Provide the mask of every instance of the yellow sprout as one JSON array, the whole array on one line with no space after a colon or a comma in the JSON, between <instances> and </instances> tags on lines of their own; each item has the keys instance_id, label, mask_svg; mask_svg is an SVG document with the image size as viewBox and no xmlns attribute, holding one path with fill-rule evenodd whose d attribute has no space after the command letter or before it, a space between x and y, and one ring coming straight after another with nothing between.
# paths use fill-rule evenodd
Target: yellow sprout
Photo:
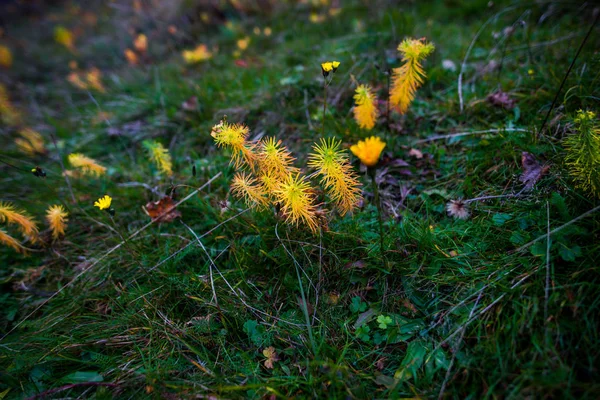
<instances>
[{"instance_id":1,"label":"yellow sprout","mask_svg":"<svg viewBox=\"0 0 600 400\"><path fill-rule=\"evenodd\" d=\"M14 238L4 231L5 230L0 229L0 243L12 248L19 253L21 253L25 251L25 250L22 246L19 241Z\"/></svg>"},{"instance_id":2,"label":"yellow sprout","mask_svg":"<svg viewBox=\"0 0 600 400\"><path fill-rule=\"evenodd\" d=\"M236 197L243 198L248 207L263 207L267 205L268 201L266 197L266 193L261 185L258 185L255 179L244 173L236 173L232 181L231 186L232 192Z\"/></svg>"},{"instance_id":3,"label":"yellow sprout","mask_svg":"<svg viewBox=\"0 0 600 400\"><path fill-rule=\"evenodd\" d=\"M294 167L292 165L294 158L284 145L283 147L281 140L277 140L272 137L261 140L259 147L259 156L261 167L264 171L272 174L274 178L280 179L286 176L290 173L295 173L299 171Z\"/></svg>"},{"instance_id":4,"label":"yellow sprout","mask_svg":"<svg viewBox=\"0 0 600 400\"><path fill-rule=\"evenodd\" d=\"M187 64L191 64L201 62L209 59L212 57L212 53L208 49L206 45L200 43L195 49L191 50L183 50L182 55Z\"/></svg>"},{"instance_id":5,"label":"yellow sprout","mask_svg":"<svg viewBox=\"0 0 600 400\"><path fill-rule=\"evenodd\" d=\"M133 43L134 49L141 53L145 53L147 49L147 38L145 34L139 34L136 38Z\"/></svg>"},{"instance_id":6,"label":"yellow sprout","mask_svg":"<svg viewBox=\"0 0 600 400\"><path fill-rule=\"evenodd\" d=\"M130 65L137 65L139 62L137 54L132 50L128 48L124 50L124 53L125 57Z\"/></svg>"},{"instance_id":7,"label":"yellow sprout","mask_svg":"<svg viewBox=\"0 0 600 400\"><path fill-rule=\"evenodd\" d=\"M316 213L316 208L314 204L315 195L308 182L298 174L289 174L274 193L281 207L282 212L287 222L292 224L297 225L301 222L305 223L314 233L318 227L318 221Z\"/></svg>"},{"instance_id":8,"label":"yellow sprout","mask_svg":"<svg viewBox=\"0 0 600 400\"><path fill-rule=\"evenodd\" d=\"M172 168L172 162L171 157L167 149L164 148L162 144L154 141L144 141L143 145L146 149L150 158L156 165L161 172L169 176L173 175Z\"/></svg>"},{"instance_id":9,"label":"yellow sprout","mask_svg":"<svg viewBox=\"0 0 600 400\"><path fill-rule=\"evenodd\" d=\"M24 128L19 131L20 137L15 139L15 143L20 151L27 155L32 156L39 154L42 155L47 153L44 143L43 137L37 132L29 128Z\"/></svg>"},{"instance_id":10,"label":"yellow sprout","mask_svg":"<svg viewBox=\"0 0 600 400\"><path fill-rule=\"evenodd\" d=\"M406 39L398 46L398 50L402 55L402 59L405 63L401 67L393 69L392 82L392 86L390 92L390 103L396 107L400 113L405 113L415 96L416 91L422 84L426 75L424 70L421 65L421 61L434 51L434 45L423 40L410 39Z\"/></svg>"},{"instance_id":11,"label":"yellow sprout","mask_svg":"<svg viewBox=\"0 0 600 400\"><path fill-rule=\"evenodd\" d=\"M356 144L351 146L350 149L353 154L358 157L363 164L368 167L372 167L376 165L379 159L381 153L387 144L378 137L373 136L363 141L360 141Z\"/></svg>"},{"instance_id":12,"label":"yellow sprout","mask_svg":"<svg viewBox=\"0 0 600 400\"><path fill-rule=\"evenodd\" d=\"M5 86L0 83L0 118L6 125L13 126L21 124L21 116L19 112L14 108L10 100L9 96L8 91Z\"/></svg>"},{"instance_id":13,"label":"yellow sprout","mask_svg":"<svg viewBox=\"0 0 600 400\"><path fill-rule=\"evenodd\" d=\"M341 215L344 215L355 208L360 198L360 194L359 183L346 155L340 148L341 142L332 139L328 140L322 139L320 143L313 146L313 152L309 157L308 166L317 170L317 173L321 175L321 182L327 192L338 208Z\"/></svg>"},{"instance_id":14,"label":"yellow sprout","mask_svg":"<svg viewBox=\"0 0 600 400\"><path fill-rule=\"evenodd\" d=\"M103 93L106 91L101 81L102 74L100 70L94 67L93 66L86 74L86 78L89 85L90 86L98 91Z\"/></svg>"},{"instance_id":15,"label":"yellow sprout","mask_svg":"<svg viewBox=\"0 0 600 400\"><path fill-rule=\"evenodd\" d=\"M57 26L54 30L54 38L56 42L64 46L71 51L74 51L74 41L73 34L66 28L62 26Z\"/></svg>"},{"instance_id":16,"label":"yellow sprout","mask_svg":"<svg viewBox=\"0 0 600 400\"><path fill-rule=\"evenodd\" d=\"M359 85L356 90L354 97L355 102L354 113L355 119L360 127L370 130L374 127L378 114L377 104L377 99L370 86L366 85Z\"/></svg>"},{"instance_id":17,"label":"yellow sprout","mask_svg":"<svg viewBox=\"0 0 600 400\"><path fill-rule=\"evenodd\" d=\"M101 210L109 209L111 207L112 199L109 195L105 195L94 202L94 206L99 208Z\"/></svg>"},{"instance_id":18,"label":"yellow sprout","mask_svg":"<svg viewBox=\"0 0 600 400\"><path fill-rule=\"evenodd\" d=\"M229 147L232 151L231 163L237 168L241 167L244 162L252 168L256 165L258 158L256 154L254 153L255 145L246 140L249 133L249 128L242 124L230 124L226 121L222 121L212 128L211 135L219 147Z\"/></svg>"},{"instance_id":19,"label":"yellow sprout","mask_svg":"<svg viewBox=\"0 0 600 400\"><path fill-rule=\"evenodd\" d=\"M11 51L7 46L1 45L0 46L0 67L4 67L7 68L11 67L13 60L12 52Z\"/></svg>"},{"instance_id":20,"label":"yellow sprout","mask_svg":"<svg viewBox=\"0 0 600 400\"><path fill-rule=\"evenodd\" d=\"M102 166L95 160L84 155L80 153L73 153L68 156L69 163L84 175L88 175L97 177L103 175L106 171L106 167Z\"/></svg>"},{"instance_id":21,"label":"yellow sprout","mask_svg":"<svg viewBox=\"0 0 600 400\"><path fill-rule=\"evenodd\" d=\"M65 234L65 230L67 226L66 223L68 220L68 214L65 210L62 205L54 205L49 207L46 213L46 219L49 225L54 240L58 239Z\"/></svg>"},{"instance_id":22,"label":"yellow sprout","mask_svg":"<svg viewBox=\"0 0 600 400\"><path fill-rule=\"evenodd\" d=\"M32 242L37 241L38 233L38 228L32 218L23 211L15 209L11 204L0 202L0 222L17 225L22 233L30 238Z\"/></svg>"}]
</instances>

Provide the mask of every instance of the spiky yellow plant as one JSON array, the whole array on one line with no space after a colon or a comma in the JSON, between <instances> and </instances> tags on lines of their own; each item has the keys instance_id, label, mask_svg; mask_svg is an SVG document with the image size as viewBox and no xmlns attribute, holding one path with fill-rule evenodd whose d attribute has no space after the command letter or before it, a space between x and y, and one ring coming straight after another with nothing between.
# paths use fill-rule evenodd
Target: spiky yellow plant
<instances>
[{"instance_id":1,"label":"spiky yellow plant","mask_svg":"<svg viewBox=\"0 0 600 400\"><path fill-rule=\"evenodd\" d=\"M0 202L0 222L10 224L15 224L24 235L29 237L32 242L36 242L38 237L38 229L36 224L32 218L25 212L14 208L12 204Z\"/></svg>"},{"instance_id":2,"label":"spiky yellow plant","mask_svg":"<svg viewBox=\"0 0 600 400\"><path fill-rule=\"evenodd\" d=\"M88 175L97 177L103 175L106 171L106 167L102 166L95 160L84 155L80 153L73 153L68 156L69 163L74 167L77 168L79 172L83 175Z\"/></svg>"},{"instance_id":3,"label":"spiky yellow plant","mask_svg":"<svg viewBox=\"0 0 600 400\"><path fill-rule=\"evenodd\" d=\"M10 100L8 91L5 86L0 83L0 118L6 125L13 126L21 124L21 115L15 108L12 104Z\"/></svg>"},{"instance_id":4,"label":"spiky yellow plant","mask_svg":"<svg viewBox=\"0 0 600 400\"><path fill-rule=\"evenodd\" d=\"M435 47L432 43L428 43L424 40L407 38L398 47L398 51L401 53L404 63L401 67L393 69L392 82L392 86L390 92L390 103L397 108L400 113L405 113L415 96L416 91L422 84L426 76L426 74L421 64L424 59L433 52Z\"/></svg>"},{"instance_id":5,"label":"spiky yellow plant","mask_svg":"<svg viewBox=\"0 0 600 400\"><path fill-rule=\"evenodd\" d=\"M68 221L68 214L65 210L62 205L52 205L47 209L46 214L46 219L51 230L53 239L56 240L65 234L65 230L67 226L66 222Z\"/></svg>"},{"instance_id":6,"label":"spiky yellow plant","mask_svg":"<svg viewBox=\"0 0 600 400\"><path fill-rule=\"evenodd\" d=\"M198 63L210 59L212 56L212 52L208 49L206 45L200 43L195 49L191 50L182 50L182 56L187 64L191 64Z\"/></svg>"},{"instance_id":7,"label":"spiky yellow plant","mask_svg":"<svg viewBox=\"0 0 600 400\"><path fill-rule=\"evenodd\" d=\"M88 89L88 85L82 77L80 73L73 71L67 77L67 81L73 85L74 86L82 90L86 90Z\"/></svg>"},{"instance_id":8,"label":"spiky yellow plant","mask_svg":"<svg viewBox=\"0 0 600 400\"><path fill-rule=\"evenodd\" d=\"M317 170L317 173L321 175L321 183L339 210L340 214L344 215L348 212L352 211L357 205L360 198L360 194L359 183L346 155L340 148L341 142L334 139L327 140L321 139L320 144L313 145L313 152L309 157L308 166Z\"/></svg>"},{"instance_id":9,"label":"spiky yellow plant","mask_svg":"<svg viewBox=\"0 0 600 400\"><path fill-rule=\"evenodd\" d=\"M285 177L290 173L294 173L299 172L297 168L293 167L294 158L284 145L283 146L281 140L276 140L273 136L260 141L258 155L260 162L260 166L262 171L269 174L276 179L281 179Z\"/></svg>"},{"instance_id":10,"label":"spiky yellow plant","mask_svg":"<svg viewBox=\"0 0 600 400\"><path fill-rule=\"evenodd\" d=\"M28 128L24 128L19 131L20 137L15 139L15 143L20 151L27 155L32 156L39 154L46 154L47 152L44 143L43 137L37 132L32 129Z\"/></svg>"},{"instance_id":11,"label":"spiky yellow plant","mask_svg":"<svg viewBox=\"0 0 600 400\"><path fill-rule=\"evenodd\" d=\"M259 185L255 179L245 173L236 173L231 184L232 193L237 197L244 199L244 200L248 207L256 207L261 208L268 205L268 200L263 186Z\"/></svg>"},{"instance_id":12,"label":"spiky yellow plant","mask_svg":"<svg viewBox=\"0 0 600 400\"><path fill-rule=\"evenodd\" d=\"M249 167L254 168L258 160L258 156L254 152L256 145L247 141L247 137L249 134L249 128L242 124L230 124L226 121L222 121L212 128L211 135L219 147L227 147L231 149L232 153L231 163L233 163L235 168L239 168L246 163Z\"/></svg>"},{"instance_id":13,"label":"spiky yellow plant","mask_svg":"<svg viewBox=\"0 0 600 400\"><path fill-rule=\"evenodd\" d=\"M269 197L272 198L274 197L274 192L278 189L282 179L282 177L276 176L271 172L262 172L259 177L259 181L262 186Z\"/></svg>"},{"instance_id":14,"label":"spiky yellow plant","mask_svg":"<svg viewBox=\"0 0 600 400\"><path fill-rule=\"evenodd\" d=\"M315 233L318 228L318 219L316 213L316 208L314 204L315 196L313 191L306 179L298 174L289 174L276 191L275 195L281 207L282 212L288 223L297 225L301 222L305 223Z\"/></svg>"},{"instance_id":15,"label":"spiky yellow plant","mask_svg":"<svg viewBox=\"0 0 600 400\"><path fill-rule=\"evenodd\" d=\"M173 175L172 168L172 162L171 157L167 149L163 147L161 143L154 141L147 140L142 143L152 161L158 168L161 172L169 176Z\"/></svg>"},{"instance_id":16,"label":"spiky yellow plant","mask_svg":"<svg viewBox=\"0 0 600 400\"><path fill-rule=\"evenodd\" d=\"M130 65L137 65L139 62L137 54L132 50L128 48L124 50L124 53L125 57Z\"/></svg>"},{"instance_id":17,"label":"spiky yellow plant","mask_svg":"<svg viewBox=\"0 0 600 400\"><path fill-rule=\"evenodd\" d=\"M370 130L374 127L378 114L377 103L377 99L371 87L368 85L360 84L355 91L354 100L355 100L354 115L355 119L360 127L365 129Z\"/></svg>"},{"instance_id":18,"label":"spiky yellow plant","mask_svg":"<svg viewBox=\"0 0 600 400\"><path fill-rule=\"evenodd\" d=\"M135 39L133 43L134 48L139 52L144 53L147 51L147 45L148 41L147 40L147 36L144 34L139 34Z\"/></svg>"},{"instance_id":19,"label":"spiky yellow plant","mask_svg":"<svg viewBox=\"0 0 600 400\"><path fill-rule=\"evenodd\" d=\"M54 30L54 38L56 42L62 45L71 51L75 51L74 42L74 38L72 32L63 26L57 26Z\"/></svg>"},{"instance_id":20,"label":"spiky yellow plant","mask_svg":"<svg viewBox=\"0 0 600 400\"><path fill-rule=\"evenodd\" d=\"M0 243L12 248L19 253L24 252L24 249L18 240L17 240L11 236L6 232L4 230L0 229Z\"/></svg>"},{"instance_id":21,"label":"spiky yellow plant","mask_svg":"<svg viewBox=\"0 0 600 400\"><path fill-rule=\"evenodd\" d=\"M3 45L0 45L0 67L4 67L7 68L11 67L13 60L13 58L11 50L7 47Z\"/></svg>"},{"instance_id":22,"label":"spiky yellow plant","mask_svg":"<svg viewBox=\"0 0 600 400\"><path fill-rule=\"evenodd\" d=\"M595 112L579 110L574 120L576 131L565 138L563 143L566 150L565 163L577 187L595 196L600 196L600 129Z\"/></svg>"},{"instance_id":23,"label":"spiky yellow plant","mask_svg":"<svg viewBox=\"0 0 600 400\"><path fill-rule=\"evenodd\" d=\"M102 76L102 72L97 68L93 67L86 72L86 78L88 83L90 87L102 93L104 93L106 90L101 80Z\"/></svg>"}]
</instances>

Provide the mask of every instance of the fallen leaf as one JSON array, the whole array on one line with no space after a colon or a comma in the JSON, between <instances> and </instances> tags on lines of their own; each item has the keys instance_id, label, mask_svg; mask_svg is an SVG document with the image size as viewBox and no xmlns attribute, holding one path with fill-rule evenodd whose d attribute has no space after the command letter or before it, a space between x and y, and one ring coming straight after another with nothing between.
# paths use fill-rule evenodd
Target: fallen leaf
<instances>
[{"instance_id":1,"label":"fallen leaf","mask_svg":"<svg viewBox=\"0 0 600 400\"><path fill-rule=\"evenodd\" d=\"M181 106L183 110L188 111L196 111L198 108L198 98L195 96L193 96L184 101Z\"/></svg>"},{"instance_id":2,"label":"fallen leaf","mask_svg":"<svg viewBox=\"0 0 600 400\"><path fill-rule=\"evenodd\" d=\"M147 214L154 220L158 222L171 222L175 219L181 217L181 213L175 208L175 202L170 196L166 196L161 199L155 202L148 202L145 207Z\"/></svg>"},{"instance_id":3,"label":"fallen leaf","mask_svg":"<svg viewBox=\"0 0 600 400\"><path fill-rule=\"evenodd\" d=\"M409 155L412 156L413 156L418 159L422 159L423 158L423 154L420 150L412 148L411 149L409 152Z\"/></svg>"},{"instance_id":4,"label":"fallen leaf","mask_svg":"<svg viewBox=\"0 0 600 400\"><path fill-rule=\"evenodd\" d=\"M492 105L502 107L506 109L510 109L514 108L516 104L515 100L510 98L509 94L500 90L493 93L488 96L487 99Z\"/></svg>"},{"instance_id":5,"label":"fallen leaf","mask_svg":"<svg viewBox=\"0 0 600 400\"><path fill-rule=\"evenodd\" d=\"M543 165L530 153L526 152L522 152L522 164L523 172L519 180L525 184L525 190L531 190L533 187L542 176L547 173L550 167L549 165Z\"/></svg>"},{"instance_id":6,"label":"fallen leaf","mask_svg":"<svg viewBox=\"0 0 600 400\"><path fill-rule=\"evenodd\" d=\"M262 352L266 359L264 362L264 366L269 369L273 369L273 363L279 361L279 358L274 347L271 346L266 348Z\"/></svg>"}]
</instances>

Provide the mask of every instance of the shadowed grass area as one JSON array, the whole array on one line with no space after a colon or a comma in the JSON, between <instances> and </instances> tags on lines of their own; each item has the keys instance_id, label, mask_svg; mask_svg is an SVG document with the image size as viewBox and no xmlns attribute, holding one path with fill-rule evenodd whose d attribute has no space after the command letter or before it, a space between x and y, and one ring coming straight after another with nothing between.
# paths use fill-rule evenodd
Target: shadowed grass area
<instances>
[{"instance_id":1,"label":"shadowed grass area","mask_svg":"<svg viewBox=\"0 0 600 400\"><path fill-rule=\"evenodd\" d=\"M0 249L0 398L25 398L46 393L52 398L76 396L99 398L192 398L199 395L223 398L524 398L598 398L598 349L599 224L597 199L575 188L564 164L563 138L574 132L573 119L578 109L598 110L598 27L594 29L570 74L545 132L538 131L565 73L597 13L588 3L455 1L407 2L345 2L340 8L303 2L215 2L216 6L140 2L140 8L123 1L82 3L61 2L37 9L33 15L10 14L0 41L13 51L14 65L1 71L0 79L23 118L21 126L2 125L1 199L28 211L45 230L44 212L50 204L64 204L70 213L65 239L44 245L24 244L32 250L23 256L6 247ZM352 158L363 184L365 202L352 215L332 216L318 233L286 225L276 209L249 210L228 191L234 172L228 152L216 147L209 132L222 117L249 125L252 139L276 135L297 157L296 166L305 169L312 144L320 139L324 119L326 136L342 140L344 148L374 134L387 142L378 178L383 201L385 238L381 249L377 210L367 172ZM372 84L385 111L386 70L400 65L397 43L408 36L433 41L437 49L423 64L428 77L405 116L392 111L389 130L383 114L372 132L360 129L352 117L354 81ZM64 180L62 164L69 170L68 153L82 152L108 168L104 177ZM154 224L141 207L166 194L180 202L181 219ZM34 127L44 137L47 155L24 155L13 142L22 126ZM170 151L174 176L161 174L147 156L142 141L154 139ZM78 89L65 79L73 71L85 71L94 66L100 69L105 92ZM530 190L524 190L522 152L530 153L547 169ZM148 36L148 50L137 66L127 64L123 52L141 31ZM329 87L327 113L323 115L323 80L319 63L335 59L342 62ZM210 60L192 65L184 64L180 51L205 43L214 54ZM451 218L446 209L449 200L493 197L468 203L470 215L466 220ZM53 33L58 24L75 32L75 53L54 42ZM114 220L92 204L105 193L113 197ZM501 90L517 103L512 107L495 106L487 97ZM37 164L48 173L44 180L29 173ZM464 110L460 110L458 77L461 72ZM310 334L303 311L302 290L306 297ZM236 41L250 37L248 49L240 50ZM268 368L269 346L277 352Z\"/></svg>"}]
</instances>

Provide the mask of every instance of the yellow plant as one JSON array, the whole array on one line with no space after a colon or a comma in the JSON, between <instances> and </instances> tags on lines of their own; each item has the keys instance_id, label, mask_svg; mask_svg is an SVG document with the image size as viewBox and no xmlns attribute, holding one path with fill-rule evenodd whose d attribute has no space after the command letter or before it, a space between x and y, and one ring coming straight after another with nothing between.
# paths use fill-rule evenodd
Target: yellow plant
<instances>
[{"instance_id":1,"label":"yellow plant","mask_svg":"<svg viewBox=\"0 0 600 400\"><path fill-rule=\"evenodd\" d=\"M13 60L12 52L11 51L7 46L1 45L0 46L0 67L4 67L7 68L11 67Z\"/></svg>"},{"instance_id":2,"label":"yellow plant","mask_svg":"<svg viewBox=\"0 0 600 400\"><path fill-rule=\"evenodd\" d=\"M80 153L73 153L68 156L69 163L75 168L83 175L88 175L97 177L105 174L106 170L106 167L102 166L95 160L84 155Z\"/></svg>"},{"instance_id":3,"label":"yellow plant","mask_svg":"<svg viewBox=\"0 0 600 400\"><path fill-rule=\"evenodd\" d=\"M316 208L314 204L315 196L313 191L306 179L298 174L289 174L274 193L280 205L284 217L288 223L298 225L301 220L304 223L315 233L318 228L318 220L316 212Z\"/></svg>"},{"instance_id":4,"label":"yellow plant","mask_svg":"<svg viewBox=\"0 0 600 400\"><path fill-rule=\"evenodd\" d=\"M353 154L358 157L363 164L368 167L374 167L377 163L382 152L386 145L387 144L378 137L373 136L363 141L360 141L356 144L351 146L350 149Z\"/></svg>"},{"instance_id":5,"label":"yellow plant","mask_svg":"<svg viewBox=\"0 0 600 400\"><path fill-rule=\"evenodd\" d=\"M14 224L18 226L23 235L28 236L32 242L36 242L38 235L38 229L36 224L32 218L23 211L15 209L12 204L0 202L0 222L10 224Z\"/></svg>"},{"instance_id":6,"label":"yellow plant","mask_svg":"<svg viewBox=\"0 0 600 400\"><path fill-rule=\"evenodd\" d=\"M74 44L74 40L72 32L63 26L57 26L54 30L54 38L56 42L64 46L71 51L75 51Z\"/></svg>"},{"instance_id":7,"label":"yellow plant","mask_svg":"<svg viewBox=\"0 0 600 400\"><path fill-rule=\"evenodd\" d=\"M257 207L261 208L268 205L268 200L263 186L259 185L255 179L244 173L236 173L231 184L231 188L234 195L243 199L248 207Z\"/></svg>"},{"instance_id":8,"label":"yellow plant","mask_svg":"<svg viewBox=\"0 0 600 400\"><path fill-rule=\"evenodd\" d=\"M190 64L197 63L207 60L212 58L212 52L208 50L207 46L203 44L199 44L195 49L191 50L183 50L182 55L186 63Z\"/></svg>"},{"instance_id":9,"label":"yellow plant","mask_svg":"<svg viewBox=\"0 0 600 400\"><path fill-rule=\"evenodd\" d=\"M421 63L424 59L434 51L434 45L423 40L413 39L407 38L398 47L398 51L401 53L404 63L401 67L393 69L392 82L392 86L390 92L390 103L396 107L400 113L405 113L415 96L416 91L422 84L426 75Z\"/></svg>"},{"instance_id":10,"label":"yellow plant","mask_svg":"<svg viewBox=\"0 0 600 400\"><path fill-rule=\"evenodd\" d=\"M124 50L124 54L126 59L130 65L137 65L139 62L137 54L132 50L128 48Z\"/></svg>"},{"instance_id":11,"label":"yellow plant","mask_svg":"<svg viewBox=\"0 0 600 400\"><path fill-rule=\"evenodd\" d=\"M360 127L369 130L371 130L374 126L378 116L377 99L371 87L363 84L358 86L355 92L354 99L355 100L354 115L355 119Z\"/></svg>"},{"instance_id":12,"label":"yellow plant","mask_svg":"<svg viewBox=\"0 0 600 400\"><path fill-rule=\"evenodd\" d=\"M281 140L277 140L272 137L264 139L259 143L259 151L258 155L260 162L261 168L265 173L270 175L277 179L281 179L285 177L290 173L294 173L299 172L297 168L293 167L294 158L284 145L283 147Z\"/></svg>"},{"instance_id":13,"label":"yellow plant","mask_svg":"<svg viewBox=\"0 0 600 400\"><path fill-rule=\"evenodd\" d=\"M321 177L321 183L339 210L340 214L344 215L348 212L352 211L357 205L360 198L360 194L359 183L345 153L340 148L341 142L332 139L328 140L322 139L320 143L313 146L313 152L309 157L308 166L317 170L317 172Z\"/></svg>"},{"instance_id":14,"label":"yellow plant","mask_svg":"<svg viewBox=\"0 0 600 400\"><path fill-rule=\"evenodd\" d=\"M98 68L94 67L92 68L86 72L86 78L89 85L90 86L98 91L103 93L106 91L102 83L101 79L102 75L101 71Z\"/></svg>"},{"instance_id":15,"label":"yellow plant","mask_svg":"<svg viewBox=\"0 0 600 400\"><path fill-rule=\"evenodd\" d=\"M42 155L47 153L44 143L43 137L37 132L32 129L28 128L24 128L19 131L20 137L15 139L15 143L20 151L27 155L32 156L39 154Z\"/></svg>"},{"instance_id":16,"label":"yellow plant","mask_svg":"<svg viewBox=\"0 0 600 400\"><path fill-rule=\"evenodd\" d=\"M173 175L172 168L172 161L168 149L164 148L162 144L158 142L154 141L146 140L143 144L150 158L155 164L161 172L169 176Z\"/></svg>"},{"instance_id":17,"label":"yellow plant","mask_svg":"<svg viewBox=\"0 0 600 400\"><path fill-rule=\"evenodd\" d=\"M0 243L12 248L16 251L20 253L25 251L25 250L20 243L20 242L11 236L6 232L4 230L0 229Z\"/></svg>"},{"instance_id":18,"label":"yellow plant","mask_svg":"<svg viewBox=\"0 0 600 400\"><path fill-rule=\"evenodd\" d=\"M241 124L230 124L224 120L212 127L211 135L219 147L226 147L232 150L232 155L231 161L234 165L236 169L241 167L245 163L253 169L258 161L258 157L255 153L255 144L247 141L247 137L249 134L249 128Z\"/></svg>"},{"instance_id":19,"label":"yellow plant","mask_svg":"<svg viewBox=\"0 0 600 400\"><path fill-rule=\"evenodd\" d=\"M58 239L65 234L65 230L67 226L66 222L68 221L68 214L65 210L62 205L53 205L48 208L46 215L46 219L49 225L54 240Z\"/></svg>"},{"instance_id":20,"label":"yellow plant","mask_svg":"<svg viewBox=\"0 0 600 400\"><path fill-rule=\"evenodd\" d=\"M148 44L147 38L145 34L139 34L135 39L133 43L134 49L141 53L145 53L147 50L147 42Z\"/></svg>"}]
</instances>

